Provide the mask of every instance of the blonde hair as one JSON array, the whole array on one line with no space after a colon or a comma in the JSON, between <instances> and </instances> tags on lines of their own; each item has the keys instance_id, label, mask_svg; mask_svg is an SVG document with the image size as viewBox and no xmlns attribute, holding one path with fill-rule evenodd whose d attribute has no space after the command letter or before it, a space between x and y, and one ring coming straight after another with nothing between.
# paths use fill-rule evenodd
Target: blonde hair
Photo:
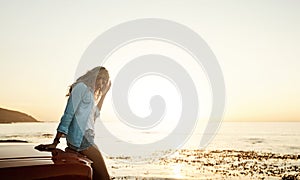
<instances>
[{"instance_id":1,"label":"blonde hair","mask_svg":"<svg viewBox=\"0 0 300 180\"><path fill-rule=\"evenodd\" d=\"M85 74L78 78L73 84L69 86L69 91L67 95L65 96L70 96L72 89L77 83L82 82L87 86L91 88L94 92L100 90L95 89L95 86L96 80L101 78L107 81L108 81L109 77L109 75L108 71L105 67L99 66L98 66L90 70Z\"/></svg>"}]
</instances>

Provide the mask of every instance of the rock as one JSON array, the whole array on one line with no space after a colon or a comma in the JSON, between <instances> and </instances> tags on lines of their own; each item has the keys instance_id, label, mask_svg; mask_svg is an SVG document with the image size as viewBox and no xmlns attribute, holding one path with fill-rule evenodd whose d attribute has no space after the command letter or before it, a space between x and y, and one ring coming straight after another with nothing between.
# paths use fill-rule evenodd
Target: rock
<instances>
[{"instance_id":1,"label":"rock","mask_svg":"<svg viewBox=\"0 0 300 180\"><path fill-rule=\"evenodd\" d=\"M0 108L0 123L5 123L22 122L40 122L31 116L27 114L20 112L6 109Z\"/></svg>"}]
</instances>

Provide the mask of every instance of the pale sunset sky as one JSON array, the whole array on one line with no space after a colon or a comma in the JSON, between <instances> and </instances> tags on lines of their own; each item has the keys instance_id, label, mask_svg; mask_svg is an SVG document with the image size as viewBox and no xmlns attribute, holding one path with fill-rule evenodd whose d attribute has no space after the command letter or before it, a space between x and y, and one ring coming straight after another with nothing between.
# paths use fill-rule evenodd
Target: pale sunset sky
<instances>
[{"instance_id":1,"label":"pale sunset sky","mask_svg":"<svg viewBox=\"0 0 300 180\"><path fill-rule=\"evenodd\" d=\"M103 32L114 26L127 21L143 18L160 18L175 21L188 27L198 33L208 44L216 56L223 72L226 89L226 105L224 117L224 121L300 121L300 26L300 1L294 0L249 0L245 1L235 0L209 0L205 1L197 0L163 0L150 0L146 1L134 0L86 1L70 0L66 1L56 0L43 1L33 0L1 0L0 5L0 81L1 85L0 96L0 107L24 112L42 121L59 121L65 107L67 98L65 96L69 86L74 80L74 75L81 56L90 43ZM105 102L104 106L111 102L109 98ZM115 67L106 67L110 70Z\"/></svg>"}]
</instances>

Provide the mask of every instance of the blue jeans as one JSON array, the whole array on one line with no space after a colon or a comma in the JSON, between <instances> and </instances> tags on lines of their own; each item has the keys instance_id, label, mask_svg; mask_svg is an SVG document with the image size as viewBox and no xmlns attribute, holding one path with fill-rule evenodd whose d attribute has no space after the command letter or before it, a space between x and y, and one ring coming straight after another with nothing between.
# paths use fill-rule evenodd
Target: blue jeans
<instances>
[{"instance_id":1,"label":"blue jeans","mask_svg":"<svg viewBox=\"0 0 300 180\"><path fill-rule=\"evenodd\" d=\"M68 147L71 148L71 149L79 152L80 151L82 151L86 149L95 144L94 139L94 135L95 137L94 131L90 129L89 129L87 130L86 130L82 140L81 144L79 148L74 146L68 142L67 143Z\"/></svg>"}]
</instances>

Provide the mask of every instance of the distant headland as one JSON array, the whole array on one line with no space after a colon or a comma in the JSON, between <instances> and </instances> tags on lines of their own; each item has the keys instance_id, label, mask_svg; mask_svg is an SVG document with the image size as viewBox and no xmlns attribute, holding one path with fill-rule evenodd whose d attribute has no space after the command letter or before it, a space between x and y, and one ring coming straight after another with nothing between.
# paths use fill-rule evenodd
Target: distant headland
<instances>
[{"instance_id":1,"label":"distant headland","mask_svg":"<svg viewBox=\"0 0 300 180\"><path fill-rule=\"evenodd\" d=\"M40 122L31 116L27 114L20 112L6 109L0 108L0 123L6 123L23 122Z\"/></svg>"}]
</instances>

